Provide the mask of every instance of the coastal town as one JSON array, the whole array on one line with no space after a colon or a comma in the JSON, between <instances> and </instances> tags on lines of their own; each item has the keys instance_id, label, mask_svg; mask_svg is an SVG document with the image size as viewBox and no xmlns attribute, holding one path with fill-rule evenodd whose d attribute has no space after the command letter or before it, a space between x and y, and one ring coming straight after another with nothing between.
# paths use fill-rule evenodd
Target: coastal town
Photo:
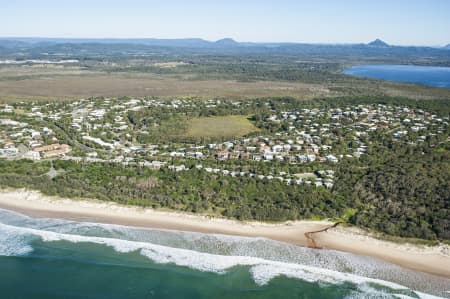
<instances>
[{"instance_id":1,"label":"coastal town","mask_svg":"<svg viewBox=\"0 0 450 299\"><path fill-rule=\"evenodd\" d=\"M449 117L444 118L420 109L379 104L348 106L333 108L309 108L275 107L268 101L257 101L213 99L205 101L187 98L174 99L141 98L99 99L93 98L73 101L50 102L20 102L2 105L0 109L0 157L6 159L27 159L35 161L57 159L91 163L119 163L123 165L138 165L156 170L167 169L175 172L197 170L228 176L246 176L261 180L279 180L289 185L304 184L331 189L334 183L335 166L343 160L363 159L365 155L370 155L374 143L380 142L380 135L394 142L415 145L425 142L432 143L448 136ZM156 109L158 113L183 117L180 136L189 128L191 119L199 118L202 111L223 111L231 115L244 115L255 129L244 135L227 139L221 138L159 138L158 142L147 142L156 128L164 126L164 121L152 114ZM144 126L133 122L133 113L143 113L147 116ZM257 110L258 114L252 115L248 112Z\"/></svg>"}]
</instances>

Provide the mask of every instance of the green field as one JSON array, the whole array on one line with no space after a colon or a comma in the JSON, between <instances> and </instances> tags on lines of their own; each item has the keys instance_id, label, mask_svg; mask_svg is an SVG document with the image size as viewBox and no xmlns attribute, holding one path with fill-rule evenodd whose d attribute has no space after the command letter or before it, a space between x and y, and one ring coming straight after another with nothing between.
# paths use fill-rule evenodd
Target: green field
<instances>
[{"instance_id":1,"label":"green field","mask_svg":"<svg viewBox=\"0 0 450 299\"><path fill-rule=\"evenodd\" d=\"M239 137L260 130L249 121L248 116L236 115L229 116L224 116L206 117L194 118L190 120L185 135L186 137L203 138L228 138Z\"/></svg>"}]
</instances>

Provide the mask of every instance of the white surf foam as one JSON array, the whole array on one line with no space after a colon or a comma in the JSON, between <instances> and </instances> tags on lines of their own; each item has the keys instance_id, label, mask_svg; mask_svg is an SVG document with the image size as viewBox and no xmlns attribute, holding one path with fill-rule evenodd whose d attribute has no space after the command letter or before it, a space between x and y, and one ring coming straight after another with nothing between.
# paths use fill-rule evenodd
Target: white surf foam
<instances>
[{"instance_id":1,"label":"white surf foam","mask_svg":"<svg viewBox=\"0 0 450 299\"><path fill-rule=\"evenodd\" d=\"M3 226L0 230L0 255L5 256L20 256L28 254L34 250L29 244L29 238L22 234L17 234L16 230L7 227L3 228Z\"/></svg>"},{"instance_id":2,"label":"white surf foam","mask_svg":"<svg viewBox=\"0 0 450 299\"><path fill-rule=\"evenodd\" d=\"M6 243L11 244L4 248L0 247L0 255L20 255L30 251L30 245L24 242L27 236L38 236L45 242L65 241L73 243L86 242L100 244L112 247L116 251L122 253L138 252L156 263L171 264L188 267L192 269L222 274L236 266L248 266L255 282L260 285L266 284L274 278L281 275L292 278L313 282L336 284L347 282L363 287L372 284L383 286L395 290L408 290L405 286L390 282L327 269L297 264L267 260L257 257L220 255L179 248L174 248L145 242L141 242L110 238L66 234L30 228L18 227L0 223L0 230L1 234L7 235Z\"/></svg>"}]
</instances>

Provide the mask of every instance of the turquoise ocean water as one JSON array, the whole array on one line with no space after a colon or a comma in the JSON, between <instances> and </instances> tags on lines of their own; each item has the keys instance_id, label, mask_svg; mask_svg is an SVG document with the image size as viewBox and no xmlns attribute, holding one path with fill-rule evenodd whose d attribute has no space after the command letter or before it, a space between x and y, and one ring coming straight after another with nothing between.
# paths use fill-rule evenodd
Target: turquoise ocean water
<instances>
[{"instance_id":1,"label":"turquoise ocean water","mask_svg":"<svg viewBox=\"0 0 450 299\"><path fill-rule=\"evenodd\" d=\"M335 251L310 249L264 239L147 229L122 226L30 217L0 209L0 298L122 298L346 298L449 298L450 280L401 268L375 259Z\"/></svg>"}]
</instances>

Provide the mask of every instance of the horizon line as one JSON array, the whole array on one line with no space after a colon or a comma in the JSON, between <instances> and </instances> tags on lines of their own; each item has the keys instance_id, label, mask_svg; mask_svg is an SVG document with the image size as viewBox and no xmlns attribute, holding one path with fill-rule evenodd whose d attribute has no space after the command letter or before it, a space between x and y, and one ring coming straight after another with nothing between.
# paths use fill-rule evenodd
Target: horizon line
<instances>
[{"instance_id":1,"label":"horizon line","mask_svg":"<svg viewBox=\"0 0 450 299\"><path fill-rule=\"evenodd\" d=\"M375 38L369 41L365 42L315 42L293 41L239 41L231 37L225 37L214 40L200 37L110 37L106 36L98 37L88 37L78 36L74 37L62 36L42 36L0 36L0 39L67 39L71 39L75 40L77 39L100 40L112 39L119 40L146 39L169 40L182 40L195 39L213 43L225 39L231 39L238 43L268 44L299 44L322 45L350 45L367 44L372 42L376 40L380 40L391 46L418 47L445 47L450 44L450 42L437 45L432 45L426 44L421 45L409 44L392 44L387 42L381 38Z\"/></svg>"}]
</instances>

